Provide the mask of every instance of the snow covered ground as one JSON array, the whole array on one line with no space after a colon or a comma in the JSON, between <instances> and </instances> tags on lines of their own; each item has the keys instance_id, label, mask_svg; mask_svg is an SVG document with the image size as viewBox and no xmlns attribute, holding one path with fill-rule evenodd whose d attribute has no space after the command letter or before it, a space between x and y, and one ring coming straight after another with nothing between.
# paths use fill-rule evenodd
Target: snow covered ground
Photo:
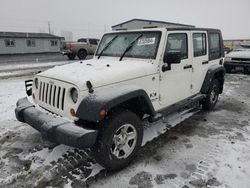
<instances>
[{"instance_id":1,"label":"snow covered ground","mask_svg":"<svg viewBox=\"0 0 250 188\"><path fill-rule=\"evenodd\" d=\"M57 66L72 63L78 61L83 61L85 60L80 60L76 58L75 60L68 60L67 56L63 56L62 54L58 53L53 53L49 54L45 53L47 54L32 54L10 55L1 55L0 58L0 79L4 79L13 77L17 77L37 74L38 72L46 70L55 66ZM90 59L94 56L90 55L85 59Z\"/></svg>"},{"instance_id":2,"label":"snow covered ground","mask_svg":"<svg viewBox=\"0 0 250 188\"><path fill-rule=\"evenodd\" d=\"M206 112L199 109L186 109L166 117L163 121L150 125L145 125L145 134L142 148L138 155L128 167L116 173L107 172L90 157L88 150L82 150L62 145L58 145L45 141L39 133L27 125L19 122L15 119L14 110L17 99L25 95L23 82L27 77L15 78L0 80L0 179L0 187L108 187L138 187L142 188L157 187L178 187L182 188L195 187L215 187L248 188L250 184L250 105L250 76L232 74L226 76L225 90L213 112Z\"/></svg>"}]
</instances>

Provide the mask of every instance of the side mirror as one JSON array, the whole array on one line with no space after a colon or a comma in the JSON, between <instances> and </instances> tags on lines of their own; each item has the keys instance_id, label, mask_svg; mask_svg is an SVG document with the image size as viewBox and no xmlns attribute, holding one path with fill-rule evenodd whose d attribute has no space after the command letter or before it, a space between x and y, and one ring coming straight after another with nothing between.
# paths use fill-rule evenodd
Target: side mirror
<instances>
[{"instance_id":1,"label":"side mirror","mask_svg":"<svg viewBox=\"0 0 250 188\"><path fill-rule=\"evenodd\" d=\"M171 64L177 64L181 62L181 53L178 51L171 51L167 52L164 56L164 63Z\"/></svg>"},{"instance_id":2,"label":"side mirror","mask_svg":"<svg viewBox=\"0 0 250 188\"><path fill-rule=\"evenodd\" d=\"M162 70L164 72L168 70L171 70L171 64L179 64L181 61L181 53L178 51L170 51L164 54L164 58L163 60L165 64L163 65ZM167 66L165 65L166 63L167 65Z\"/></svg>"}]
</instances>

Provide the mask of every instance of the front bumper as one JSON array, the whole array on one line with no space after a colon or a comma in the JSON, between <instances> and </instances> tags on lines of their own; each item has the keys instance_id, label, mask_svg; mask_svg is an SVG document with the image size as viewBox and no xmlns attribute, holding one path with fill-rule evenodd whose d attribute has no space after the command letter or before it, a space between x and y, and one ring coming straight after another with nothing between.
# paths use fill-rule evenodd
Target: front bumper
<instances>
[{"instance_id":1,"label":"front bumper","mask_svg":"<svg viewBox=\"0 0 250 188\"><path fill-rule=\"evenodd\" d=\"M16 118L20 121L28 124L37 130L47 139L52 142L80 148L89 148L95 144L98 132L97 130L88 129L80 127L73 123L63 119L59 117L55 117L45 112L38 110L33 104L29 102L27 98L23 98L18 100L16 106L17 106L15 110Z\"/></svg>"},{"instance_id":2,"label":"front bumper","mask_svg":"<svg viewBox=\"0 0 250 188\"><path fill-rule=\"evenodd\" d=\"M62 53L62 55L74 54L75 53L70 50L64 50L60 52Z\"/></svg>"}]
</instances>

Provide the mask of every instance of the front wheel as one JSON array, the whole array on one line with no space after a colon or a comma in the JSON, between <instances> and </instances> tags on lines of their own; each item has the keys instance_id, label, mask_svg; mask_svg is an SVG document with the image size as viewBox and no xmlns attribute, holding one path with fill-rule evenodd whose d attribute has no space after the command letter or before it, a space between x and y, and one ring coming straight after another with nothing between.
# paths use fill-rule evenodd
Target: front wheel
<instances>
[{"instance_id":1,"label":"front wheel","mask_svg":"<svg viewBox=\"0 0 250 188\"><path fill-rule=\"evenodd\" d=\"M76 55L74 54L67 54L69 60L74 60Z\"/></svg>"},{"instance_id":2,"label":"front wheel","mask_svg":"<svg viewBox=\"0 0 250 188\"><path fill-rule=\"evenodd\" d=\"M102 127L99 133L97 142L94 148L93 147L93 152L94 156L98 163L99 163L107 169L110 170L118 170L126 166L131 162L141 146L143 134L143 129L141 121L139 117L135 114L131 112L126 110L127 111L121 111L113 114L109 117L99 126L103 126Z\"/></svg>"},{"instance_id":3,"label":"front wheel","mask_svg":"<svg viewBox=\"0 0 250 188\"><path fill-rule=\"evenodd\" d=\"M82 60L86 59L87 55L87 54L86 50L79 50L78 54L77 55L80 60Z\"/></svg>"},{"instance_id":4,"label":"front wheel","mask_svg":"<svg viewBox=\"0 0 250 188\"><path fill-rule=\"evenodd\" d=\"M220 88L219 81L216 79L214 79L211 84L208 92L206 98L202 101L202 105L203 109L208 110L212 110L215 106L218 100L219 94L219 86Z\"/></svg>"}]
</instances>

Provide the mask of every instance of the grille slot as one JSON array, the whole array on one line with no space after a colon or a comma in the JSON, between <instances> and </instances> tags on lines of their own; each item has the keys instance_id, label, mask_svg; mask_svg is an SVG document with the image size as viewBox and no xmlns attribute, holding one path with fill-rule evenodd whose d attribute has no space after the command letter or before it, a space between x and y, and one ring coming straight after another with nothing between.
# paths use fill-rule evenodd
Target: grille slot
<instances>
[{"instance_id":1,"label":"grille slot","mask_svg":"<svg viewBox=\"0 0 250 188\"><path fill-rule=\"evenodd\" d=\"M62 110L64 110L64 106L65 92L65 88L63 88L62 97Z\"/></svg>"},{"instance_id":2,"label":"grille slot","mask_svg":"<svg viewBox=\"0 0 250 188\"><path fill-rule=\"evenodd\" d=\"M39 101L46 104L52 106L50 107L56 108L60 110L64 110L64 101L65 97L66 89L60 86L54 84L48 83L41 81L39 87Z\"/></svg>"},{"instance_id":3,"label":"grille slot","mask_svg":"<svg viewBox=\"0 0 250 188\"><path fill-rule=\"evenodd\" d=\"M57 100L57 108L59 108L60 104L60 97L61 87L58 87Z\"/></svg>"},{"instance_id":4,"label":"grille slot","mask_svg":"<svg viewBox=\"0 0 250 188\"><path fill-rule=\"evenodd\" d=\"M56 89L57 89L55 85L54 87L53 94L53 105L55 108L55 103Z\"/></svg>"},{"instance_id":5,"label":"grille slot","mask_svg":"<svg viewBox=\"0 0 250 188\"><path fill-rule=\"evenodd\" d=\"M45 89L45 82L43 83L42 94L42 101L44 102Z\"/></svg>"},{"instance_id":6,"label":"grille slot","mask_svg":"<svg viewBox=\"0 0 250 188\"><path fill-rule=\"evenodd\" d=\"M233 61L250 61L250 58L232 58Z\"/></svg>"},{"instance_id":7,"label":"grille slot","mask_svg":"<svg viewBox=\"0 0 250 188\"><path fill-rule=\"evenodd\" d=\"M50 89L49 98L49 105L51 105L52 92L52 85L50 85Z\"/></svg>"}]
</instances>

